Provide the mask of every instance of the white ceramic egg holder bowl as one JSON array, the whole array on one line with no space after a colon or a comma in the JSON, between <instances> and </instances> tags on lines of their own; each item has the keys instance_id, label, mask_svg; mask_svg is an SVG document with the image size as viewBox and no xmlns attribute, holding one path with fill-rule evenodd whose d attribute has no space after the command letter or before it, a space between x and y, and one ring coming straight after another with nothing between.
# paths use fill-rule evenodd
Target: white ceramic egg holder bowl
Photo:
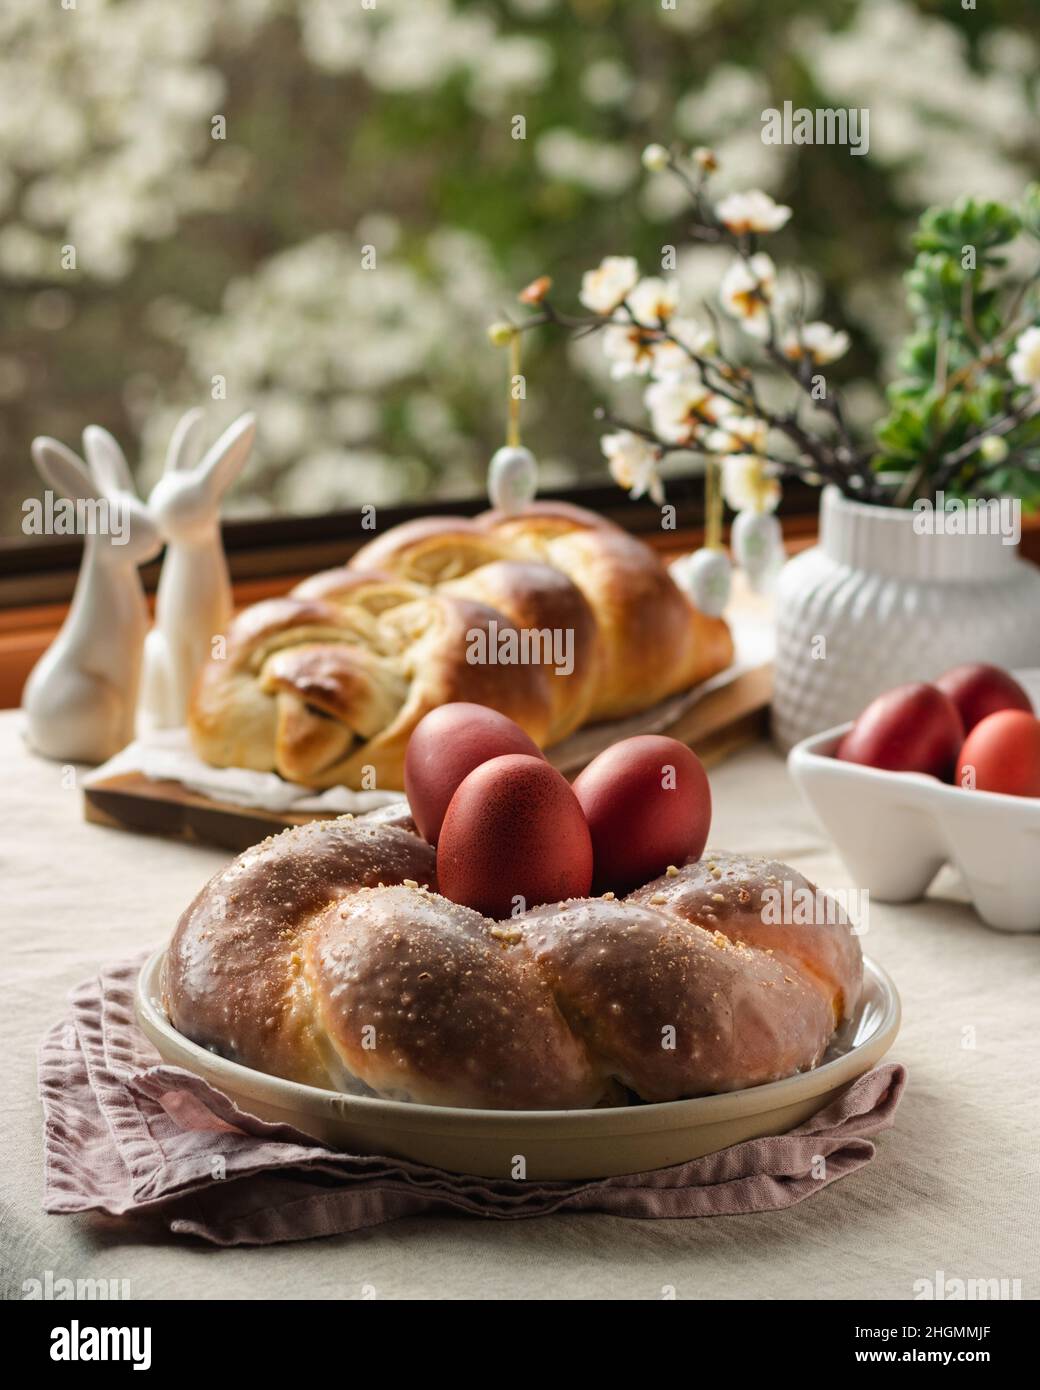
<instances>
[{"instance_id":1,"label":"white ceramic egg holder bowl","mask_svg":"<svg viewBox=\"0 0 1040 1390\"><path fill-rule=\"evenodd\" d=\"M1040 799L965 790L921 774L891 772L837 760L833 754L851 722L802 740L788 754L788 768L796 786L827 829L855 883L879 901L903 903L921 899L943 864L950 863L959 871L979 917L990 927L1013 932L1040 931ZM1037 706L1038 672L1015 673Z\"/></svg>"}]
</instances>

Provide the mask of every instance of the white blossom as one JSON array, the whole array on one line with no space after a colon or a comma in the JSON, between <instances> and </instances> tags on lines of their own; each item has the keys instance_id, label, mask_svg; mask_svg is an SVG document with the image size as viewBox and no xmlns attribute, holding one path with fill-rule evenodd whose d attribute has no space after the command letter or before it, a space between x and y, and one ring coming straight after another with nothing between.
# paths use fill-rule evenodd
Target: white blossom
<instances>
[{"instance_id":1,"label":"white blossom","mask_svg":"<svg viewBox=\"0 0 1040 1390\"><path fill-rule=\"evenodd\" d=\"M713 174L713 186L718 194L739 191L750 186L776 191L782 186L789 166L795 156L792 146L767 146L761 139L761 112L774 101L769 84L761 71L733 63L713 64L710 74L679 98L674 111L675 130L698 143L706 142L711 148L706 152L718 172Z\"/></svg>"},{"instance_id":2,"label":"white blossom","mask_svg":"<svg viewBox=\"0 0 1040 1390\"><path fill-rule=\"evenodd\" d=\"M621 62L608 58L591 62L584 70L581 77L581 90L583 95L592 105L602 107L620 107L629 99L634 85L634 77Z\"/></svg>"},{"instance_id":3,"label":"white blossom","mask_svg":"<svg viewBox=\"0 0 1040 1390\"><path fill-rule=\"evenodd\" d=\"M1000 61L984 44L977 56L967 30L938 15L927 15L907 0L871 0L856 7L851 23L836 30L822 20L801 24L798 46L817 84L841 106L861 107L885 116L871 122L869 160L891 171L894 194L915 212L922 204L951 202L969 189L978 198L1015 199L1034 173L1026 153L1037 116L1029 88L1014 72L987 65ZM1028 35L1016 29L1013 40L1022 59L1031 62Z\"/></svg>"},{"instance_id":4,"label":"white blossom","mask_svg":"<svg viewBox=\"0 0 1040 1390\"><path fill-rule=\"evenodd\" d=\"M639 279L639 265L634 257L607 256L597 268L584 273L579 298L583 305L595 313L605 315L613 313L636 285Z\"/></svg>"},{"instance_id":5,"label":"white blossom","mask_svg":"<svg viewBox=\"0 0 1040 1390\"><path fill-rule=\"evenodd\" d=\"M654 433L667 443L690 444L696 439L707 423L708 427L719 418L724 402L696 377L654 382L644 392L644 402L650 414Z\"/></svg>"},{"instance_id":6,"label":"white blossom","mask_svg":"<svg viewBox=\"0 0 1040 1390\"><path fill-rule=\"evenodd\" d=\"M775 232L785 226L793 213L790 207L776 203L770 195L760 190L752 190L745 193L733 193L718 204L716 212L721 222L734 234Z\"/></svg>"},{"instance_id":7,"label":"white blossom","mask_svg":"<svg viewBox=\"0 0 1040 1390\"><path fill-rule=\"evenodd\" d=\"M0 266L24 301L26 326L56 328L55 311L95 326L99 289L136 275L126 307L162 342L171 370L158 373L147 363L124 385L127 408L144 435L148 468L175 415L226 378L229 415L253 405L266 423L255 472L232 506L320 507L444 488L470 489L484 467L473 426L499 410L503 354L487 350L484 324L508 300L510 251L457 228L402 228L375 203L350 237L336 223L325 237L281 223L266 260L239 255L237 195L261 178L263 153L236 103L227 107L228 80L278 43L294 82L357 90L363 97L351 118L367 122L382 103L439 102L446 89L506 130L509 112L529 109L524 98L557 82L561 39L552 26L517 25L516 17L562 13L565 0L509 0L498 7L445 0L366 5L335 0L135 0L81 0L66 13L38 0L6 0L0 11ZM829 102L876 112L866 159L904 214L962 194L1017 199L1030 176L1028 153L1037 112L1036 45L1019 26L984 27L977 35L906 0L859 0L840 27L806 14L776 24ZM674 220L686 195L679 180L652 170L671 157L692 178L716 158L648 146L644 179L632 133L651 126L717 152L713 200L729 225L762 232L790 211L778 204L798 151L762 144L760 113L778 97L744 54L735 50L661 108L662 86L631 70L631 58L603 56L586 65L554 128L532 130L524 155L547 177L608 200L630 195L640 216ZM700 389L697 365L673 336L702 356L712 355L709 333L678 316L671 305L667 337L614 322L603 344L595 334L567 346L575 367L600 383L608 373ZM843 317L877 340L884 368L903 329L903 289L892 271L876 268L843 289ZM766 298L779 325L824 312L807 294L803 270L788 304L784 281L737 268L728 277L729 314L755 335L767 330ZM215 305L211 275L174 292L148 291L147 285L178 285L161 264L185 219L202 217L206 235L229 249L229 284ZM679 247L676 270L683 305L716 296L731 253L721 246ZM714 398L715 430L699 426L695 441L728 456L743 444L756 452L760 430ZM812 321L779 341L782 349L824 365L848 349L847 334ZM1039 325L1020 334L1008 364L1019 391L1040 389ZM685 0L647 21L663 30L708 26L723 9L722 0ZM35 405L32 373L13 350L0 359L0 398ZM874 382L859 382L849 394L850 417L865 430L885 406ZM635 261L616 256L631 271L617 298L601 276L596 312L609 316L641 285ZM610 135L592 139L582 121L582 101L610 109ZM661 395L657 417L675 433L691 433L690 417ZM534 428L551 412L550 393L532 390L524 418ZM76 276L61 270L56 252L67 241L77 250ZM359 247L378 248L378 274L359 271ZM227 140L210 140L211 119L227 111ZM574 460L559 457L557 483L573 481ZM312 208L297 226L321 232L321 209ZM743 455L728 464L739 496ZM385 208L411 207L388 186Z\"/></svg>"},{"instance_id":8,"label":"white blossom","mask_svg":"<svg viewBox=\"0 0 1040 1390\"><path fill-rule=\"evenodd\" d=\"M119 281L131 272L141 242L172 236L182 216L227 208L245 167L233 172L231 161L209 160L214 143L207 137L213 115L221 111L226 79L210 58L219 39L235 22L225 11L236 9L241 0L229 0L228 6L172 5L165 0L139 0L130 7L111 0L94 0L68 12L28 0L7 0L0 8L0 167L5 170L8 204L19 209L0 248L0 270L15 279L61 280L64 273L55 249L67 241L76 248L78 273L94 281Z\"/></svg>"},{"instance_id":9,"label":"white blossom","mask_svg":"<svg viewBox=\"0 0 1040 1390\"><path fill-rule=\"evenodd\" d=\"M765 472L764 460L753 455L732 455L724 459L722 474L723 495L728 506L737 513L746 510L772 512L777 506L781 496L781 486L779 480Z\"/></svg>"},{"instance_id":10,"label":"white blossom","mask_svg":"<svg viewBox=\"0 0 1040 1390\"><path fill-rule=\"evenodd\" d=\"M850 345L849 335L842 330L837 330L821 320L803 324L800 330L791 329L782 337L781 348L785 355L794 361L807 356L814 365L825 365L837 360L847 352Z\"/></svg>"},{"instance_id":11,"label":"white blossom","mask_svg":"<svg viewBox=\"0 0 1040 1390\"><path fill-rule=\"evenodd\" d=\"M611 376L618 380L633 375L648 375L654 363L654 355L659 342L659 334L653 330L647 330L636 325L612 324L603 332L603 352L611 364Z\"/></svg>"},{"instance_id":12,"label":"white blossom","mask_svg":"<svg viewBox=\"0 0 1040 1390\"><path fill-rule=\"evenodd\" d=\"M601 448L608 461L609 471L616 482L627 491L634 501L647 494L656 505L663 505L665 498L664 489L657 470L661 452L649 441L629 430L621 430L601 437Z\"/></svg>"},{"instance_id":13,"label":"white blossom","mask_svg":"<svg viewBox=\"0 0 1040 1390\"><path fill-rule=\"evenodd\" d=\"M738 453L756 455L763 455L766 450L768 428L765 422L759 417L728 414L723 417L718 428L708 435L705 442L709 451L719 454Z\"/></svg>"},{"instance_id":14,"label":"white blossom","mask_svg":"<svg viewBox=\"0 0 1040 1390\"><path fill-rule=\"evenodd\" d=\"M980 441L979 454L986 463L993 465L998 465L1006 461L1010 452L1010 447L1004 437L996 435L992 435Z\"/></svg>"},{"instance_id":15,"label":"white blossom","mask_svg":"<svg viewBox=\"0 0 1040 1390\"><path fill-rule=\"evenodd\" d=\"M720 301L725 311L733 317L740 320L743 328L754 336L766 337L769 325L769 308L776 286L776 268L771 258L759 252L747 261L740 259L734 260L724 276L720 290Z\"/></svg>"},{"instance_id":16,"label":"white blossom","mask_svg":"<svg viewBox=\"0 0 1040 1390\"><path fill-rule=\"evenodd\" d=\"M707 359L715 354L718 346L713 333L694 320L674 318L668 324L669 338L661 338L652 345L651 375L660 380L666 380L699 374L699 369L690 352Z\"/></svg>"},{"instance_id":17,"label":"white blossom","mask_svg":"<svg viewBox=\"0 0 1040 1390\"><path fill-rule=\"evenodd\" d=\"M573 130L561 127L549 130L539 136L535 145L535 157L538 167L547 177L575 184L602 198L617 198L631 186L638 174L640 161L634 151L624 143L594 140Z\"/></svg>"},{"instance_id":18,"label":"white blossom","mask_svg":"<svg viewBox=\"0 0 1040 1390\"><path fill-rule=\"evenodd\" d=\"M679 292L678 281L667 282L658 277L649 277L640 281L628 296L628 303L634 317L641 322L655 324L669 320L678 306Z\"/></svg>"},{"instance_id":19,"label":"white blossom","mask_svg":"<svg viewBox=\"0 0 1040 1390\"><path fill-rule=\"evenodd\" d=\"M170 416L201 396L217 374L234 386L230 414L249 403L266 423L254 486L295 509L424 494L434 478L440 487L470 488L485 464L470 431L464 431L457 363L442 350L447 335L462 345L468 388L490 396L499 386L501 357L485 348L487 305L501 302L504 292L489 246L471 233L443 226L426 238L423 272L395 256L381 257L377 274L361 268L357 234L333 233L317 236L274 255L228 285L221 303L212 315L166 300L150 314L152 331L183 348L187 378L172 382L159 403L139 416L150 444L170 428ZM391 416L400 434L384 453L377 446ZM387 475L378 485L370 481L380 459ZM383 228L387 244L393 243L395 227ZM533 422L538 401L531 401L528 418Z\"/></svg>"},{"instance_id":20,"label":"white blossom","mask_svg":"<svg viewBox=\"0 0 1040 1390\"><path fill-rule=\"evenodd\" d=\"M1009 357L1008 364L1012 378L1021 385L1032 386L1040 386L1040 326L1033 326L1023 331L1016 340L1014 351Z\"/></svg>"},{"instance_id":21,"label":"white blossom","mask_svg":"<svg viewBox=\"0 0 1040 1390\"><path fill-rule=\"evenodd\" d=\"M650 172L659 172L667 169L671 161L668 150L660 144L650 144L643 149L642 158L643 166Z\"/></svg>"}]
</instances>

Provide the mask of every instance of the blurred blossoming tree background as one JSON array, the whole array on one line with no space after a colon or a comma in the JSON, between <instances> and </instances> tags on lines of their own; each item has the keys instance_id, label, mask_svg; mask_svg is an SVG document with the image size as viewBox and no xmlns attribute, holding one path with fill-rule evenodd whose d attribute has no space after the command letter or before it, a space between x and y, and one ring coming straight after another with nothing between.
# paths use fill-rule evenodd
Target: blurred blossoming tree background
<instances>
[{"instance_id":1,"label":"blurred blossoming tree background","mask_svg":"<svg viewBox=\"0 0 1040 1390\"><path fill-rule=\"evenodd\" d=\"M87 422L105 423L124 441L144 488L156 477L172 420L187 405L207 402L215 425L248 406L260 414L261 445L228 510L242 514L300 513L476 493L503 432L505 364L485 333L530 278L545 272L572 298L584 270L612 251L635 255L649 269L682 237L683 193L665 174L645 176L639 153L649 141L715 148L720 191L760 188L796 209L775 244L803 272L816 312L851 333L852 349L839 365L852 421L865 430L883 411L881 387L906 324L902 285L911 229L922 207L966 194L1014 199L1035 175L1040 72L1034 0L872 0L611 0L79 0L5 0L0 12L0 502L4 536L19 535L21 499L38 492L27 446L42 431L73 442ZM606 366L597 345L531 334L525 428L548 488L605 476L591 411L604 392ZM763 144L761 112L789 100L796 106L869 107L870 153L857 158L842 146L792 147ZM676 274L690 299L716 294L724 252L705 246L681 251Z\"/></svg>"}]
</instances>

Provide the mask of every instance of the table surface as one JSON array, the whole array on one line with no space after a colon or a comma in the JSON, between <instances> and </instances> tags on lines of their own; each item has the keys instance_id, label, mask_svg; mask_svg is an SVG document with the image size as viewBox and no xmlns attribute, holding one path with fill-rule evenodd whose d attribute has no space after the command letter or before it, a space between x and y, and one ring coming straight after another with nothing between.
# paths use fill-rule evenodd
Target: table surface
<instances>
[{"instance_id":1,"label":"table surface","mask_svg":"<svg viewBox=\"0 0 1040 1390\"><path fill-rule=\"evenodd\" d=\"M81 794L59 767L28 755L21 742L19 714L0 714L0 770L8 806L2 843L4 980L0 1051L6 1069L0 1151L0 1297L20 1298L24 1280L46 1277L127 1279L132 1298L358 1298L366 1285L382 1298L662 1298L911 1299L935 1277L1020 1279L1023 1298L1040 1296L1040 1191L1037 1132L1040 1115L1040 936L996 934L977 921L952 874L945 870L925 902L906 908L871 903L865 948L891 972L902 993L905 1020L891 1057L907 1064L910 1080L897 1120L869 1166L787 1212L688 1221L628 1220L583 1213L501 1224L449 1216L413 1218L351 1236L259 1249L222 1249L171 1238L156 1223L92 1215L49 1217L42 1212L41 1113L36 1090L36 1046L46 1027L62 1014L65 993L100 964L161 943L200 884L226 860L225 853L89 825L82 819ZM824 833L797 799L779 756L761 743L712 771L715 847L768 853L789 862L829 889L852 886Z\"/></svg>"}]
</instances>

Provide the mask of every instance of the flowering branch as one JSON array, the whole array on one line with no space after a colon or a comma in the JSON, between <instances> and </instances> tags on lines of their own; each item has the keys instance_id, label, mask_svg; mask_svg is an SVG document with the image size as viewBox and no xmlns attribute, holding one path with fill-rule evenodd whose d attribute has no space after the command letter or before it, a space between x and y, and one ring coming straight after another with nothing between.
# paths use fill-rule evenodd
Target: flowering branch
<instances>
[{"instance_id":1,"label":"flowering branch","mask_svg":"<svg viewBox=\"0 0 1040 1390\"><path fill-rule=\"evenodd\" d=\"M584 277L580 299L588 314L578 316L561 311L550 297L551 280L542 276L520 294L521 301L534 311L520 323L500 323L491 330L496 342L537 327L550 326L581 336L600 332L615 379L633 375L651 379L644 395L652 427L635 427L604 415L618 430L602 440L614 477L636 495L663 496L656 465L667 455L683 452L724 461L724 486L732 506L753 497L758 505L774 505L780 493L773 479L794 474L871 494L870 456L854 448L840 403L828 404L830 394L817 368L845 352L849 338L824 324L798 324L783 337L773 311L776 275L772 261L757 251L757 236L784 225L791 213L760 192L728 198L712 213L706 203L706 184L717 163L709 151L697 152L697 178L692 178L668 152L652 146L643 159L651 167L670 169L688 192L696 219L690 234L699 240L729 245L735 263L723 281L721 307L742 326L776 366L789 376L815 405L823 402L831 412L837 437L835 441L806 429L796 408L777 412L763 403L752 371L724 350L715 314L706 306L711 329L677 316L678 287L655 277L641 279L637 263L629 257L610 257ZM779 456L767 446L771 432L791 445L795 459Z\"/></svg>"},{"instance_id":2,"label":"flowering branch","mask_svg":"<svg viewBox=\"0 0 1040 1390\"><path fill-rule=\"evenodd\" d=\"M920 402L898 407L878 431L881 454L855 441L840 392L831 388L822 369L846 354L849 335L821 321L805 322L803 302L790 311L779 301L776 266L759 248L761 238L785 227L792 212L761 191L733 194L712 205L707 190L718 161L710 150L695 150L693 175L665 148L652 144L643 154L646 168L674 175L688 194L694 219L688 229L691 240L727 247L734 257L720 284L719 307L768 369L789 379L800 395L786 410L765 405L752 367L725 347L718 317L711 305L702 305L711 327L678 315L678 286L655 276L643 278L633 257L610 256L583 277L579 298L587 314L565 314L550 298L551 280L543 275L519 295L531 312L522 322L494 325L496 342L544 325L582 336L600 333L613 378L647 377L644 395L650 427L624 423L604 412L600 417L617 428L601 440L614 478L636 496L664 497L656 467L664 457L682 452L721 462L724 494L735 510L776 506L781 475L834 483L850 496L902 505L921 493L1033 467L1032 439L1016 434L1040 414L1035 398L1017 399L1021 386L1040 383L1040 327L1019 327L1012 354L1000 339L1008 336L1008 314L994 315L991 293L981 283L982 269L995 262L990 253L1029 219L993 203L933 211L922 220L918 261L910 277L911 295L933 312L926 374L919 373ZM982 244L979 273L952 274L948 262L951 246L963 247L970 231ZM828 419L829 429L802 423L802 402ZM1031 192L1033 221L1040 236L1040 192ZM1026 301L1027 283L1014 298L1011 324ZM784 440L794 457L768 446L770 438ZM943 246L947 260L934 266L936 244ZM897 403L912 393L893 387ZM908 354L921 347L911 338Z\"/></svg>"}]
</instances>

